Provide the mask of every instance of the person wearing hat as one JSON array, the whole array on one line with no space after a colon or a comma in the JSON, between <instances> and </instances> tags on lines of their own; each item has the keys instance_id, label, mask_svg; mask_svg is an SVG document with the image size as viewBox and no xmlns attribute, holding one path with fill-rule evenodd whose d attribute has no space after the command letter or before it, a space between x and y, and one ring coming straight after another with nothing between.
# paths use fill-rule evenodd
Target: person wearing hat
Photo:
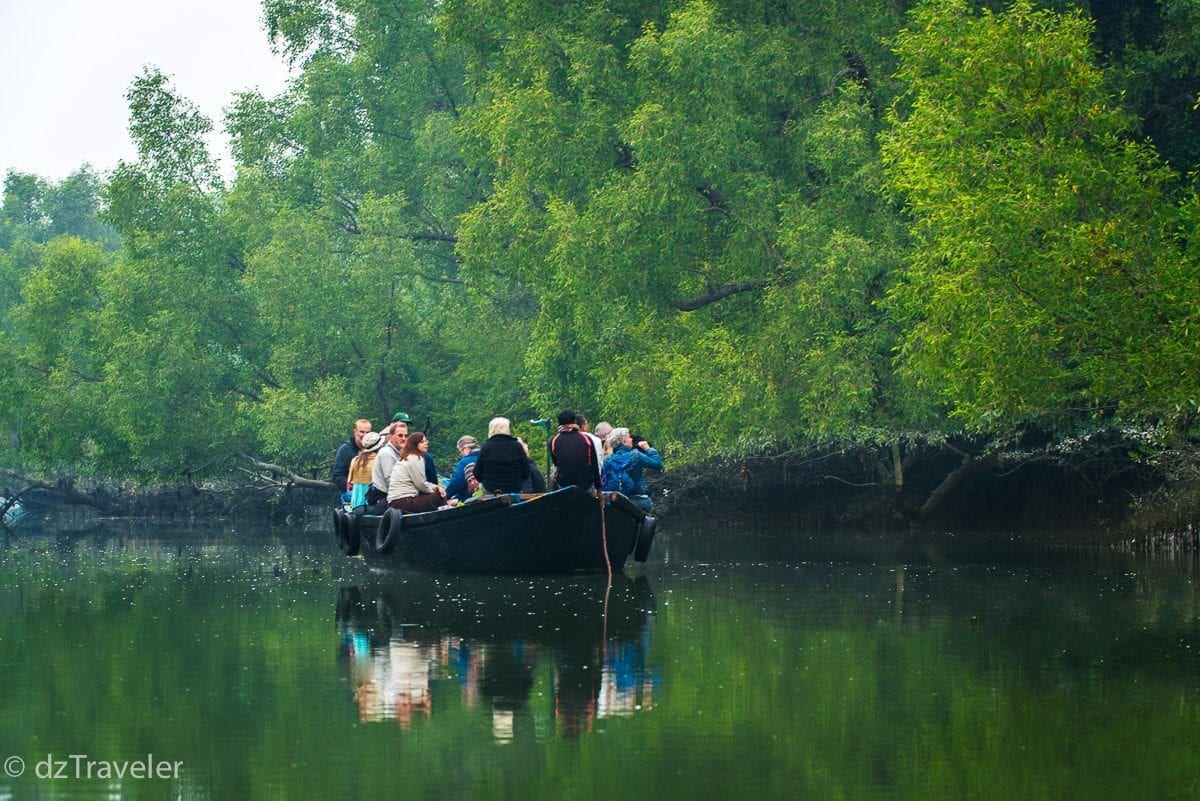
<instances>
[{"instance_id":1,"label":"person wearing hat","mask_svg":"<svg viewBox=\"0 0 1200 801\"><path fill-rule=\"evenodd\" d=\"M350 500L348 493L348 483L350 464L361 449L363 436L372 430L372 422L367 419L357 419L355 423L352 437L341 444L335 454L331 471L331 482L334 486L337 493L337 500L338 506Z\"/></svg>"},{"instance_id":2,"label":"person wearing hat","mask_svg":"<svg viewBox=\"0 0 1200 801\"><path fill-rule=\"evenodd\" d=\"M349 480L351 487L350 506L352 510L367 505L367 493L372 484L372 476L374 464L380 449L387 443L387 439L382 433L370 431L361 436L361 449L351 462L349 469Z\"/></svg>"},{"instance_id":3,"label":"person wearing hat","mask_svg":"<svg viewBox=\"0 0 1200 801\"><path fill-rule=\"evenodd\" d=\"M457 441L457 448L460 458L455 466L450 479L446 487L447 497L455 498L462 502L468 500L474 493L479 483L474 479L474 469L479 456L480 447L476 437L469 435L464 435Z\"/></svg>"}]
</instances>

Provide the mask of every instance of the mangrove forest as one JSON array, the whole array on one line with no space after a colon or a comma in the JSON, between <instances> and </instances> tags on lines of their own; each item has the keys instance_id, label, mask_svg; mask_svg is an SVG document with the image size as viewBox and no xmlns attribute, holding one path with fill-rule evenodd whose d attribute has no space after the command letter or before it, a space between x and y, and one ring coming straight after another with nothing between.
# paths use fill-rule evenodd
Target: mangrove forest
<instances>
[{"instance_id":1,"label":"mangrove forest","mask_svg":"<svg viewBox=\"0 0 1200 801\"><path fill-rule=\"evenodd\" d=\"M991 481L993 506L1010 496L1105 510L1110 519L1177 531L1200 518L1200 0L891 0L263 0L264 34L293 67L288 90L230 97L223 120L208 119L153 65L129 79L127 114L138 157L101 174L86 165L60 183L9 170L0 214L0 496L38 489L116 509L128 488L254 486L277 493L326 480L332 453L361 417L380 425L405 410L448 466L460 434L483 435L490 416L508 415L537 451L545 435L525 422L569 406L650 437L666 459L665 483L679 499L769 496L799 506L819 495L871 517L923 523L948 508L971 482ZM212 149L213 134L229 142L229 164Z\"/></svg>"}]
</instances>

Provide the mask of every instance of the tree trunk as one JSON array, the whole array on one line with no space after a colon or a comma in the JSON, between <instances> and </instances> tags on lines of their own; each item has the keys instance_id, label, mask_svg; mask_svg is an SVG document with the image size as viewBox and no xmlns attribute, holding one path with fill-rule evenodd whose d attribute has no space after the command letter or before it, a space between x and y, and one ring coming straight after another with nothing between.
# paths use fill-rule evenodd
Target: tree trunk
<instances>
[{"instance_id":1,"label":"tree trunk","mask_svg":"<svg viewBox=\"0 0 1200 801\"><path fill-rule=\"evenodd\" d=\"M897 511L912 524L924 524L934 515L945 500L969 477L995 468L999 461L995 453L980 459L976 459L965 452L960 463L930 494L922 506L917 506L904 497L902 483L897 483L895 501ZM898 445L893 445L893 457L898 456Z\"/></svg>"},{"instance_id":2,"label":"tree trunk","mask_svg":"<svg viewBox=\"0 0 1200 801\"><path fill-rule=\"evenodd\" d=\"M68 504L89 506L107 514L118 515L126 512L123 506L114 504L104 499L99 490L90 493L81 491L74 487L73 479L61 479L57 482L53 482L29 478L7 468L0 468L0 475L5 475L26 485L17 496L22 495L32 489L43 489L60 497Z\"/></svg>"}]
</instances>

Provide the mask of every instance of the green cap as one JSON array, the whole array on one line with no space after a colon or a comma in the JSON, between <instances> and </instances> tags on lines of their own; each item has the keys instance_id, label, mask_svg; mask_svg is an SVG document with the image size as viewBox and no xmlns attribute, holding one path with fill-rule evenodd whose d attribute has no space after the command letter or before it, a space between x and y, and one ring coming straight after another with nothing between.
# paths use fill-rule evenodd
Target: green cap
<instances>
[{"instance_id":1,"label":"green cap","mask_svg":"<svg viewBox=\"0 0 1200 801\"><path fill-rule=\"evenodd\" d=\"M406 413L402 412L398 412L392 417L392 422L404 422L406 423L411 422L411 418Z\"/></svg>"}]
</instances>

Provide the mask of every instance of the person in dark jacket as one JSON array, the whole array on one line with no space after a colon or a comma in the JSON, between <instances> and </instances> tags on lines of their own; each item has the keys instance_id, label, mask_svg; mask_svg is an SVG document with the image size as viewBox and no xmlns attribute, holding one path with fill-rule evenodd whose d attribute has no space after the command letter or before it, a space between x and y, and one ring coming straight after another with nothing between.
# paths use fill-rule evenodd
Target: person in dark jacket
<instances>
[{"instance_id":1,"label":"person in dark jacket","mask_svg":"<svg viewBox=\"0 0 1200 801\"><path fill-rule=\"evenodd\" d=\"M545 493L547 488L545 479L535 462L529 458L530 476L522 483L521 492L524 494L540 494ZM518 437L517 440L522 446L527 457L529 456L529 446L523 439Z\"/></svg>"},{"instance_id":2,"label":"person in dark jacket","mask_svg":"<svg viewBox=\"0 0 1200 801\"><path fill-rule=\"evenodd\" d=\"M511 422L506 418L498 417L490 420L487 440L481 448L475 465L474 476L488 493L519 493L523 482L529 475L529 459L520 443L511 434Z\"/></svg>"},{"instance_id":3,"label":"person in dark jacket","mask_svg":"<svg viewBox=\"0 0 1200 801\"><path fill-rule=\"evenodd\" d=\"M331 471L331 482L335 488L337 504L341 504L349 500L348 476L351 462L362 448L362 436L372 430L372 422L367 419L360 419L355 422L352 438L347 440L340 445L335 454Z\"/></svg>"},{"instance_id":4,"label":"person in dark jacket","mask_svg":"<svg viewBox=\"0 0 1200 801\"><path fill-rule=\"evenodd\" d=\"M572 485L587 489L600 490L600 472L595 449L592 440L582 432L576 421L576 412L571 409L563 409L558 416L559 430L551 442L551 457L557 469L554 480L555 489Z\"/></svg>"}]
</instances>

